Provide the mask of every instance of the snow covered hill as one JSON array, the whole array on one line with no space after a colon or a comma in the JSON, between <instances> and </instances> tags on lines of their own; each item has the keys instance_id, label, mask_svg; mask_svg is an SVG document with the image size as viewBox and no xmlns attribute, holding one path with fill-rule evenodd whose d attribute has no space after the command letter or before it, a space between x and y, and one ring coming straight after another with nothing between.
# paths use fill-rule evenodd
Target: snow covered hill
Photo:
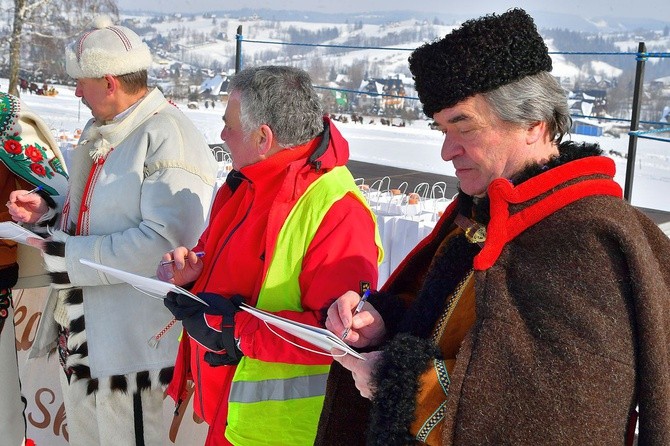
<instances>
[{"instance_id":1,"label":"snow covered hill","mask_svg":"<svg viewBox=\"0 0 670 446\"><path fill-rule=\"evenodd\" d=\"M177 61L202 66L219 66L230 71L235 65L236 39L237 29L241 26L243 39L279 43L285 42L316 43L342 46L338 48L308 47L290 47L268 43L242 42L244 63L253 64L263 63L292 64L307 69L317 64L325 64L327 69L338 71L359 61L366 62L371 77L384 77L396 74L409 75L407 60L410 51L423 43L443 36L460 24L459 20L442 21L436 18L431 21L421 14L406 16L398 20L374 20L368 14L364 19L336 22L328 21L326 15L319 15L322 21L317 21L307 12L300 21L295 15L284 18L285 11L267 11L263 14L249 12L246 17L240 10L236 13L212 13L196 15L123 15L124 19L132 21L139 32L150 30L142 35L149 41L161 35L165 42L164 48L157 52L161 55L156 64L167 68ZM622 71L611 66L612 59L595 60L588 66L579 67L566 61L565 55L553 54L554 72L557 76L568 76L573 79L595 72L614 80ZM620 27L614 32L605 32L611 27L601 24L592 32L613 42L622 51L635 51L641 37ZM663 35L663 21L654 24L656 33L649 32L643 37L648 48L659 48L662 52L670 48L670 35ZM563 51L549 40L550 52ZM319 34L335 34L331 39L319 38ZM366 46L385 49L351 48L347 46ZM635 59L630 57L630 66L634 66ZM651 64L658 59L650 59Z\"/></svg>"},{"instance_id":2,"label":"snow covered hill","mask_svg":"<svg viewBox=\"0 0 670 446\"><path fill-rule=\"evenodd\" d=\"M336 123L350 145L351 158L355 160L451 176L455 175L452 165L441 160L440 151L443 137L440 132L430 129L426 121L418 120L409 123L407 127L392 127L373 124ZM635 206L670 211L670 154L670 143L648 140L639 140L632 201ZM76 135L90 118L90 112L74 95L74 87L57 85L58 95L52 97L26 94L21 98L35 112L43 117L59 141L65 154L76 147ZM220 134L223 124L221 120L225 103L215 109L189 109L185 103L177 103L178 107L195 123L210 144L221 143ZM596 137L573 135L573 139L579 141L598 142L606 152L628 153L628 138ZM616 180L623 186L625 181L626 159L613 155L617 168ZM7 86L7 80L0 78L0 86Z\"/></svg>"}]
</instances>

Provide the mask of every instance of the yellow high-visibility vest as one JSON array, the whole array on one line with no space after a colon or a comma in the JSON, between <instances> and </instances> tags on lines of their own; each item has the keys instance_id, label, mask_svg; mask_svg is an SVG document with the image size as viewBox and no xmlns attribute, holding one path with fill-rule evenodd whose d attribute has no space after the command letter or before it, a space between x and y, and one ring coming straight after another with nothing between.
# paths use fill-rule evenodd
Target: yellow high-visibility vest
<instances>
[{"instance_id":1,"label":"yellow high-visibility vest","mask_svg":"<svg viewBox=\"0 0 670 446\"><path fill-rule=\"evenodd\" d=\"M237 367L231 387L226 438L234 444L248 446L275 444L280 445L313 445L318 422L323 403L329 366L321 365L304 365L265 362L244 356ZM342 166L334 168L312 183L294 206L279 232L276 247L258 298L257 308L273 312L283 310L302 311L299 277L304 256L325 215L334 203L351 191L369 209L365 199L356 186L349 170ZM378 265L383 257L381 238L375 228L375 240L378 247ZM374 221L376 216L369 210Z\"/></svg>"}]
</instances>

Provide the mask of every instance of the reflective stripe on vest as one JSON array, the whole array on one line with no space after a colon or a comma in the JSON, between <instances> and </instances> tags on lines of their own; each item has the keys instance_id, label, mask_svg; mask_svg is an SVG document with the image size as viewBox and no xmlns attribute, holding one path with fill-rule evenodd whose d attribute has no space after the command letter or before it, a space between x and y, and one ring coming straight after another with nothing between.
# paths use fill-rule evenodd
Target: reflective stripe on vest
<instances>
[{"instance_id":1,"label":"reflective stripe on vest","mask_svg":"<svg viewBox=\"0 0 670 446\"><path fill-rule=\"evenodd\" d=\"M271 363L253 359L245 356L237 367L230 390L226 438L234 444L252 445L271 444L313 445L324 397L329 365L303 365L280 363ZM283 310L302 311L299 277L304 256L324 217L333 204L349 193L353 193L369 210L371 217L375 218L346 167L340 166L326 173L312 183L291 210L279 233L268 271L259 294L257 307L272 312ZM375 239L379 252L378 263L383 257L381 238L375 228Z\"/></svg>"},{"instance_id":2,"label":"reflective stripe on vest","mask_svg":"<svg viewBox=\"0 0 670 446\"><path fill-rule=\"evenodd\" d=\"M238 381L231 391L228 402L249 403L254 403L267 400L282 401L286 399L307 398L323 395L327 379L327 373L316 375L300 376L292 378L258 381ZM285 389L290 389L290 395L286 395Z\"/></svg>"}]
</instances>

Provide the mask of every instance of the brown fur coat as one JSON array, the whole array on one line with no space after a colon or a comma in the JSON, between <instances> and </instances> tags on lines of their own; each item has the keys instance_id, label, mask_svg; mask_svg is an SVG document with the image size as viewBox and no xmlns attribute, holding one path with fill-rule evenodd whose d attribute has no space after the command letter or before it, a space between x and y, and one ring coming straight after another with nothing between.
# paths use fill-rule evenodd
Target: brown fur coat
<instances>
[{"instance_id":1,"label":"brown fur coat","mask_svg":"<svg viewBox=\"0 0 670 446\"><path fill-rule=\"evenodd\" d=\"M640 444L670 444L670 241L650 219L614 195L613 162L603 157L593 157L595 149L564 142L559 158L551 162L548 170L530 168L513 186L501 181L489 189L490 217L487 242L480 253L465 253L462 246L451 248L460 252L442 258L464 258L465 267L442 261L435 254L447 234L453 233L455 213L467 206L467 197L459 196L458 204L451 207L433 233L412 252L371 302L381 311L390 334L375 374L378 388L372 403L358 396L349 372L333 364L316 442L318 445L380 444L416 444L410 429L416 417L420 378L443 359L429 338L455 282L468 268L474 265L476 320L466 335L449 378L439 425L439 444L481 445L524 444L626 444L631 413L640 405ZM549 205L541 199L552 195L563 207Z\"/></svg>"}]
</instances>

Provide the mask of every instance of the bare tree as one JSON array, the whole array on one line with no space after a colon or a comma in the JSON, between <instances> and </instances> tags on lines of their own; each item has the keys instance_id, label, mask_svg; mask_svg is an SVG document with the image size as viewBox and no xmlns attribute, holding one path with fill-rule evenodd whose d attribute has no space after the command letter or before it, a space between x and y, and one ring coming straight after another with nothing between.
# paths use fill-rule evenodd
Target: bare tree
<instances>
[{"instance_id":1,"label":"bare tree","mask_svg":"<svg viewBox=\"0 0 670 446\"><path fill-rule=\"evenodd\" d=\"M359 59L354 59L353 63L349 68L347 73L349 78L349 81L347 87L354 89L358 89L363 81L366 77L366 74L369 67L369 63L365 60Z\"/></svg>"},{"instance_id":2,"label":"bare tree","mask_svg":"<svg viewBox=\"0 0 670 446\"><path fill-rule=\"evenodd\" d=\"M327 76L328 72L322 57L314 57L311 61L307 70L315 83L323 83L327 80Z\"/></svg>"},{"instance_id":3,"label":"bare tree","mask_svg":"<svg viewBox=\"0 0 670 446\"><path fill-rule=\"evenodd\" d=\"M626 119L630 119L631 113L631 106L633 99L635 72L633 69L625 69L617 80L615 87L609 90L607 95L608 113L616 117Z\"/></svg>"},{"instance_id":4,"label":"bare tree","mask_svg":"<svg viewBox=\"0 0 670 446\"><path fill-rule=\"evenodd\" d=\"M35 9L43 6L52 0L37 0L31 3L26 0L14 0L14 12L12 29L12 33L10 39L10 59L9 82L8 93L18 96L19 71L20 65L20 60L21 38L24 25L26 21L32 14Z\"/></svg>"},{"instance_id":5,"label":"bare tree","mask_svg":"<svg viewBox=\"0 0 670 446\"><path fill-rule=\"evenodd\" d=\"M63 64L65 44L90 24L94 16L101 13L106 13L118 20L118 8L115 0L13 0L14 6L12 29L10 40L9 83L8 92L18 96L19 75L22 59L22 43L29 43L31 59L36 58L35 62L37 66L48 70L49 74L55 71L64 74Z\"/></svg>"}]
</instances>

